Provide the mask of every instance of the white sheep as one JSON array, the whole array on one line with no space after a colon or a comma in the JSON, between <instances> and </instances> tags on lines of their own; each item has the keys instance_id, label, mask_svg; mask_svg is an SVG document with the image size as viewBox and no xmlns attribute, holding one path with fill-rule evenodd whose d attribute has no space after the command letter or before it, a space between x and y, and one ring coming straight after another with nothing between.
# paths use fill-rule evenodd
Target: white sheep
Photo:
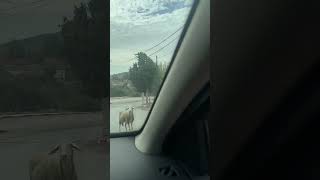
<instances>
[{"instance_id":1,"label":"white sheep","mask_svg":"<svg viewBox=\"0 0 320 180\"><path fill-rule=\"evenodd\" d=\"M129 129L133 130L133 126L134 116L134 112L133 114L134 107L131 107L130 111L129 112L129 118L128 118L126 123L128 124L129 128Z\"/></svg>"},{"instance_id":2,"label":"white sheep","mask_svg":"<svg viewBox=\"0 0 320 180\"><path fill-rule=\"evenodd\" d=\"M73 157L73 149L81 150L78 146L73 143L67 143L55 146L52 150L47 153L40 154L32 158L29 165L30 180L77 180L77 177L74 164Z\"/></svg>"},{"instance_id":3,"label":"white sheep","mask_svg":"<svg viewBox=\"0 0 320 180\"><path fill-rule=\"evenodd\" d=\"M119 112L119 132L121 126L125 126L126 131L131 129L131 130L133 129L133 125L132 125L134 120L133 107L128 111L129 108L127 107L124 112Z\"/></svg>"},{"instance_id":4,"label":"white sheep","mask_svg":"<svg viewBox=\"0 0 320 180\"><path fill-rule=\"evenodd\" d=\"M127 124L129 117L129 112L127 111L123 111L125 112L119 112L119 130L120 132L120 127L123 126L125 126L126 132L127 130L127 126L128 122Z\"/></svg>"}]
</instances>

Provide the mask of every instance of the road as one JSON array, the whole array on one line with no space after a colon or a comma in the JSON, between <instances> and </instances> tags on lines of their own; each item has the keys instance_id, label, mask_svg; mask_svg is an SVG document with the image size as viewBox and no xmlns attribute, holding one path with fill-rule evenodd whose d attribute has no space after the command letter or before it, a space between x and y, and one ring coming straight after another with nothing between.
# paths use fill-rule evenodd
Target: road
<instances>
[{"instance_id":1,"label":"road","mask_svg":"<svg viewBox=\"0 0 320 180\"><path fill-rule=\"evenodd\" d=\"M81 150L80 152L76 151L74 159L79 180L89 180L93 179L98 180L106 180L109 176L109 149L108 145L100 145L96 143L97 137L101 135L102 123L100 113L91 113L87 114L38 116L18 117L0 119L0 179L7 180L29 180L28 163L31 157L38 152L46 152L55 145L61 142L75 142L80 146Z\"/></svg>"},{"instance_id":2,"label":"road","mask_svg":"<svg viewBox=\"0 0 320 180\"><path fill-rule=\"evenodd\" d=\"M124 111L126 107L130 107L131 106L135 108L134 111L134 115L135 119L133 123L133 131L138 130L141 128L148 114L150 108L143 107L142 105L142 101L141 97L123 97L121 98L111 98L110 101L110 132L112 133L119 132L119 112ZM124 132L125 128L124 127L120 127L120 132ZM153 97L150 99L153 100Z\"/></svg>"},{"instance_id":3,"label":"road","mask_svg":"<svg viewBox=\"0 0 320 180\"><path fill-rule=\"evenodd\" d=\"M93 179L98 180L104 180L109 178L109 149L108 145L99 145L95 142L101 133L103 123L101 120L101 113L89 113L87 114L49 115L50 116L32 116L20 117L0 118L0 179L9 180L29 180L28 163L32 156L39 152L46 152L55 145L62 142L75 142L81 147L81 152L75 152L74 158L79 180L89 180ZM144 122L149 109L141 106L141 98L136 98L127 97L123 98L112 98L110 106L110 126L111 132L118 132L118 118L119 112L124 110L128 106L135 106L135 120L133 125L135 130L139 129ZM122 126L121 131L125 130Z\"/></svg>"}]
</instances>

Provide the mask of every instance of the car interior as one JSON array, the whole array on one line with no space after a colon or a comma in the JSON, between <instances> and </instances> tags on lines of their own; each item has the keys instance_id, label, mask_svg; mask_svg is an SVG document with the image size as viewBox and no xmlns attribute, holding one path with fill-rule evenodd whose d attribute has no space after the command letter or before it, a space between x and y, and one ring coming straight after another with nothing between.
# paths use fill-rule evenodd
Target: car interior
<instances>
[{"instance_id":1,"label":"car interior","mask_svg":"<svg viewBox=\"0 0 320 180\"><path fill-rule=\"evenodd\" d=\"M255 1L245 0L243 1L217 1L213 4L214 50L212 71L215 90L214 109L214 119L211 132L214 132L214 149L212 161L213 178L217 180L242 179L268 180L273 179L319 179L319 98L319 44L320 40L319 27L320 7L317 1L273 1L267 0Z\"/></svg>"},{"instance_id":2,"label":"car interior","mask_svg":"<svg viewBox=\"0 0 320 180\"><path fill-rule=\"evenodd\" d=\"M208 121L209 123L210 101L210 68L209 64L210 50L210 0L201 0L196 2L189 16L170 65L162 85L149 113L146 122L140 131L131 133L119 133L110 135L110 179L115 180L120 180L129 179L134 180L155 179L210 179L208 168L209 167L208 158L210 150Z\"/></svg>"}]
</instances>

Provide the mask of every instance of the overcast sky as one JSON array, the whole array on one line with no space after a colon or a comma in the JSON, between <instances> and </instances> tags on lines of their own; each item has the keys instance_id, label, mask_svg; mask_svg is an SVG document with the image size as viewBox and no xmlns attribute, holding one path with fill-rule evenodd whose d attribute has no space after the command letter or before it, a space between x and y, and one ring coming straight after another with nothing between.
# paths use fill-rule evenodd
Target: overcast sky
<instances>
[{"instance_id":1,"label":"overcast sky","mask_svg":"<svg viewBox=\"0 0 320 180\"><path fill-rule=\"evenodd\" d=\"M0 0L0 44L11 40L15 38L20 39L46 33L58 32L58 25L61 24L63 16L71 17L73 13L73 8L75 4L79 4L81 2L89 2L86 0Z\"/></svg>"},{"instance_id":2,"label":"overcast sky","mask_svg":"<svg viewBox=\"0 0 320 180\"><path fill-rule=\"evenodd\" d=\"M185 22L191 8L193 0L110 0L110 37L111 41L110 44L111 74L127 71L134 61L127 61L133 58L135 53L148 49L161 41L181 27ZM63 16L71 17L73 13L73 6L82 2L88 2L88 0L0 0L0 44L7 42L13 39L21 39L47 33L58 32L58 26L62 21ZM158 61L169 61L173 52L181 32L181 30L166 41L146 53L149 55L161 48L171 41L172 43L151 57L155 59L156 54L158 57Z\"/></svg>"},{"instance_id":3,"label":"overcast sky","mask_svg":"<svg viewBox=\"0 0 320 180\"><path fill-rule=\"evenodd\" d=\"M184 25L192 5L193 0L110 0L110 12L111 10L110 19L111 37L110 47L111 65L110 73L112 74L127 71L134 61L128 61L134 57L134 54L140 51L143 51L157 44ZM181 30L164 42L150 51L146 52L149 55L161 48L171 41L172 43L151 57L151 58L155 59L156 54L158 57L158 61L169 61L180 36Z\"/></svg>"}]
</instances>

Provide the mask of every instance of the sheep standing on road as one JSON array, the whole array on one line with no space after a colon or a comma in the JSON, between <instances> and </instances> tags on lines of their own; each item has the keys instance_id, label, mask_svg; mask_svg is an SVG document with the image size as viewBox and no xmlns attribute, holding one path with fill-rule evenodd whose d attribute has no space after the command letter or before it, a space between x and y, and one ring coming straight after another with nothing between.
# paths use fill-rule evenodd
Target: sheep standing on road
<instances>
[{"instance_id":1,"label":"sheep standing on road","mask_svg":"<svg viewBox=\"0 0 320 180\"><path fill-rule=\"evenodd\" d=\"M129 112L127 111L122 111L124 112L119 112L119 131L120 133L120 128L121 126L125 126L126 132L127 130L127 126L128 122L127 124L129 117Z\"/></svg>"},{"instance_id":2,"label":"sheep standing on road","mask_svg":"<svg viewBox=\"0 0 320 180\"><path fill-rule=\"evenodd\" d=\"M122 112L119 112L119 132L121 126L125 126L126 132L127 130L131 130L133 129L133 125L132 125L134 120L133 107L130 107L132 108L128 111L129 108L126 108L126 110Z\"/></svg>"},{"instance_id":3,"label":"sheep standing on road","mask_svg":"<svg viewBox=\"0 0 320 180\"><path fill-rule=\"evenodd\" d=\"M129 131L130 129L133 130L133 127L134 115L133 111L134 107L131 107L130 111L129 112L129 118L127 119L127 123L129 127Z\"/></svg>"},{"instance_id":4,"label":"sheep standing on road","mask_svg":"<svg viewBox=\"0 0 320 180\"><path fill-rule=\"evenodd\" d=\"M36 156L30 160L29 169L30 176L30 180L77 180L77 175L75 169L73 158L73 149L80 150L78 146L73 143L66 143L68 144L63 144L55 146L52 150L47 153Z\"/></svg>"}]
</instances>

